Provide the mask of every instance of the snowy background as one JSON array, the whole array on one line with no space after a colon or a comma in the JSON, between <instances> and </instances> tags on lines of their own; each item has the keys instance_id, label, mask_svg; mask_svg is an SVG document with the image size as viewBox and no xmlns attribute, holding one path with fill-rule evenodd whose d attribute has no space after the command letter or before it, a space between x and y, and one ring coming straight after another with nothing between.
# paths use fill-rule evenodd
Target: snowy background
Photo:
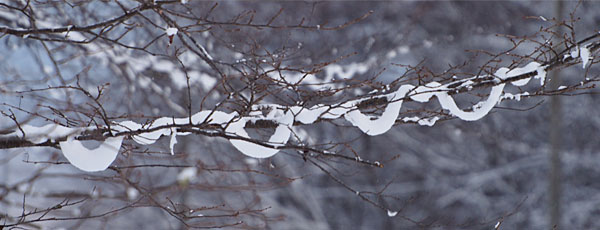
<instances>
[{"instance_id":1,"label":"snowy background","mask_svg":"<svg viewBox=\"0 0 600 230\"><path fill-rule=\"evenodd\" d=\"M186 228L165 210L151 207L154 203L137 202L147 193L167 208L171 201L193 208L188 214L205 226L240 223L236 228L305 229L490 229L502 218L501 229L548 229L549 134L549 97L533 97L515 101L501 102L490 114L474 122L453 119L429 125L400 124L380 136L369 136L347 122L324 123L295 127L298 138L315 145L342 142L365 159L380 161L386 167L378 168L336 160L328 162L331 171L347 185L360 193L384 191L385 198L377 201L399 214L391 218L384 210L369 204L290 150L283 150L271 158L255 159L242 154L224 139L194 135L178 136L176 145L165 135L152 145L142 145L126 139L113 166L152 165L156 166L86 173L68 164L60 150L52 148L0 149L0 223L8 217L21 215L24 194L28 210L52 206L66 198L76 200L87 198L84 202L55 211L53 216L68 217L95 215L134 203L138 205L94 219L43 222L41 226L49 228L179 229ZM552 23L526 16L554 17L553 2L270 2L266 3L225 1L210 13L212 21L227 21L238 15L254 10L257 23L266 22L283 8L274 25L297 24L303 19L315 29L261 29L223 25L192 34L213 59L233 64L225 73L235 75L234 68L246 68L251 74L257 63L284 60L284 65L301 66L336 60L341 56L355 54L329 66L311 80L367 79L379 75L377 81L385 85L401 76L406 69L396 64L423 65L437 72L470 61L461 71L473 72L488 59L479 59L465 50L486 50L495 54L513 46L496 34L529 35ZM162 34L147 50L155 55L102 41L81 45L46 42L46 47L36 40L11 36L0 37L0 112L14 112L20 122L36 126L49 124L42 116L70 126L86 127L91 125L94 101L77 91L50 87L79 84L94 96L105 86L100 102L113 119L124 118L142 123L155 117L187 117L186 71L190 78L193 113L211 108L226 97L218 88L219 80L199 56L189 51L179 54L180 62L171 57L182 44L176 36L170 45L168 36L178 32L168 28L156 13L144 13L165 29L148 26L145 20L135 17L129 21L141 27L122 37L121 44L143 46ZM600 218L600 162L598 134L600 129L599 97L593 93L563 98L562 141L562 225L567 229L594 229L600 227L595 219ZM38 26L46 27L89 24L123 13L115 2L94 1L75 8L38 5ZM598 32L600 3L584 2L576 10L575 38L582 38ZM15 28L30 25L25 17L0 6L0 25ZM584 70L577 65L560 72L565 86L582 81ZM187 5L192 13L205 15L215 3L191 0ZM366 19L340 30L320 30L359 18L370 11L374 12ZM8 116L0 116L0 130L4 135L15 130L14 122ZM291 72L268 76L292 82L299 80L303 75ZM70 33L65 35L74 40L89 38L88 34ZM529 53L535 47L526 43L516 53ZM280 103L283 99L273 96L265 99L264 103ZM565 12L573 12L577 3L565 3ZM237 215L216 217L230 214L236 210L248 210ZM135 1L124 1L124 6L135 7ZM250 137L269 135L255 131ZM302 88L315 90L328 85ZM184 6L168 6L183 11ZM356 95L369 92L355 90ZM590 76L599 73L592 68ZM439 106L433 99L430 106ZM201 31L207 27L190 28Z\"/></svg>"}]
</instances>

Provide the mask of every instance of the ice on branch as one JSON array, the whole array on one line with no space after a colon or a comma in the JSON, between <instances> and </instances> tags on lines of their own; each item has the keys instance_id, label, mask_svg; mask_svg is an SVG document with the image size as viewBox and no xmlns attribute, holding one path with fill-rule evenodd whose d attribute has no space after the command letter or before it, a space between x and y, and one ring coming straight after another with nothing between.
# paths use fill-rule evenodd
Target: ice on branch
<instances>
[{"instance_id":1,"label":"ice on branch","mask_svg":"<svg viewBox=\"0 0 600 230\"><path fill-rule=\"evenodd\" d=\"M109 137L96 148L94 149L89 149L82 145L82 141L75 140L71 135L67 140L59 143L63 154L72 165L84 171L91 172L101 171L107 169L114 160L115 160L120 148L124 136L114 137Z\"/></svg>"}]
</instances>

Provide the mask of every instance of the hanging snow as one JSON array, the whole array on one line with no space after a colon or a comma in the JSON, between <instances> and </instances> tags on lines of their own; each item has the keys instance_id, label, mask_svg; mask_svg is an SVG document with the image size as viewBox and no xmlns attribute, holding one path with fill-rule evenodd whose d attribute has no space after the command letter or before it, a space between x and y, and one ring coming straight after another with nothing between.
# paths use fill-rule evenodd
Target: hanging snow
<instances>
[{"instance_id":1,"label":"hanging snow","mask_svg":"<svg viewBox=\"0 0 600 230\"><path fill-rule=\"evenodd\" d=\"M591 58L589 49L588 49L585 47L584 47L580 49L580 54L582 62L582 66L585 70L587 63L593 58Z\"/></svg>"},{"instance_id":2,"label":"hanging snow","mask_svg":"<svg viewBox=\"0 0 600 230\"><path fill-rule=\"evenodd\" d=\"M95 149L89 149L82 145L82 141L75 140L71 135L67 140L59 143L63 154L72 165L84 171L91 172L101 171L107 169L116 158L124 136L114 137L109 137Z\"/></svg>"},{"instance_id":3,"label":"hanging snow","mask_svg":"<svg viewBox=\"0 0 600 230\"><path fill-rule=\"evenodd\" d=\"M177 134L177 130L176 128L172 128L171 131L172 131L170 141L170 149L171 155L174 155L174 147L177 142L177 138L176 140Z\"/></svg>"},{"instance_id":4,"label":"hanging snow","mask_svg":"<svg viewBox=\"0 0 600 230\"><path fill-rule=\"evenodd\" d=\"M379 118L368 116L363 114L357 109L352 110L344 115L345 119L352 123L353 125L358 127L362 131L367 134L373 136L382 134L388 131L394 125L395 121L399 114L403 100L402 100L409 91L415 87L408 85L402 85L396 92L386 95L388 103L384 111Z\"/></svg>"},{"instance_id":5,"label":"hanging snow","mask_svg":"<svg viewBox=\"0 0 600 230\"><path fill-rule=\"evenodd\" d=\"M501 84L493 87L487 100L473 107L473 112L466 112L460 109L456 104L452 97L445 92L439 93L436 96L438 97L441 107L450 111L451 114L456 116L463 120L470 121L474 121L479 119L488 114L491 109L496 105L499 100L504 88L505 84Z\"/></svg>"},{"instance_id":6,"label":"hanging snow","mask_svg":"<svg viewBox=\"0 0 600 230\"><path fill-rule=\"evenodd\" d=\"M225 131L229 133L232 133L240 137L246 138L250 138L248 134L245 130L245 126L248 121L254 121L262 119L265 119L271 120L279 124L275 131L268 141L269 144L275 146L281 146L287 143L291 133L291 129L294 119L293 113L289 111L284 114L281 110L274 108L273 109L266 118L264 117L255 118L251 117L242 117L237 121L230 124ZM273 148L267 147L243 140L235 139L230 139L230 143L237 149L245 155L256 158L267 158L276 154L280 150Z\"/></svg>"}]
</instances>

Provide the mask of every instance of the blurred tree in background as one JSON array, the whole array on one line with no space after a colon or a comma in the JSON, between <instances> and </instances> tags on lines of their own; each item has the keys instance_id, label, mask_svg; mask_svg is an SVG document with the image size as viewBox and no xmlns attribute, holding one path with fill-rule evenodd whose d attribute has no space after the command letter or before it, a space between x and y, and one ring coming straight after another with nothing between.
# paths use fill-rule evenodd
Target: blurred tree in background
<instances>
[{"instance_id":1,"label":"blurred tree in background","mask_svg":"<svg viewBox=\"0 0 600 230\"><path fill-rule=\"evenodd\" d=\"M47 228L185 229L190 228L301 229L548 229L549 224L550 120L549 96L562 96L561 134L562 166L561 225L570 229L598 229L600 183L596 179L600 173L597 135L600 125L595 84L600 79L596 67L600 37L598 32L600 4L592 2L565 2L563 20L554 15L554 4L539 2L297 2L125 0L101 1L18 1L0 1L0 228L34 229ZM552 73L560 70L562 84L550 85Z\"/></svg>"}]
</instances>

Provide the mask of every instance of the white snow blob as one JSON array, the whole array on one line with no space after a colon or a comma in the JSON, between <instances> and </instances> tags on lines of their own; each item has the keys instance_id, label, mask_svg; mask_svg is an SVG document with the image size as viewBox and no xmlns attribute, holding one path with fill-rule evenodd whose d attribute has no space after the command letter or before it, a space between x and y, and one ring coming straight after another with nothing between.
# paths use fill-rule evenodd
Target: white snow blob
<instances>
[{"instance_id":1,"label":"white snow blob","mask_svg":"<svg viewBox=\"0 0 600 230\"><path fill-rule=\"evenodd\" d=\"M120 148L124 136L114 137L109 137L95 149L89 149L82 145L82 141L75 140L71 135L67 140L59 143L63 154L72 165L84 171L91 172L102 171L108 168L113 161L115 160Z\"/></svg>"},{"instance_id":2,"label":"white snow blob","mask_svg":"<svg viewBox=\"0 0 600 230\"><path fill-rule=\"evenodd\" d=\"M284 145L289 139L291 132L291 125L293 124L294 118L293 113L289 111L284 114L280 109L273 109L267 116L265 119L271 120L279 124L274 133L268 141L268 144L276 147ZM256 158L267 158L273 156L280 150L268 147L247 141L238 139L230 139L230 143L237 149L245 155ZM232 133L240 137L246 138L250 138L244 128L247 122L259 120L264 118L242 117L237 121L230 124L225 131L229 133Z\"/></svg>"},{"instance_id":3,"label":"white snow blob","mask_svg":"<svg viewBox=\"0 0 600 230\"><path fill-rule=\"evenodd\" d=\"M169 27L165 30L165 31L168 36L172 36L176 34L177 34L178 30L177 28Z\"/></svg>"},{"instance_id":4,"label":"white snow blob","mask_svg":"<svg viewBox=\"0 0 600 230\"><path fill-rule=\"evenodd\" d=\"M387 210L387 214L389 217L393 217L397 215L399 213L396 211Z\"/></svg>"},{"instance_id":5,"label":"white snow blob","mask_svg":"<svg viewBox=\"0 0 600 230\"><path fill-rule=\"evenodd\" d=\"M444 84L433 82L416 87L408 84L400 86L395 92L329 105L320 104L310 107L267 104L255 105L249 115L243 116L235 112L229 113L213 110L205 110L185 118L162 117L146 124L141 124L131 121L114 122L110 127L113 132L122 133L117 137L108 137L96 149L89 149L82 145L83 141L75 140L76 136L87 130L95 130L101 127L87 127L71 128L55 124L50 124L40 127L24 124L14 132L6 135L25 139L35 144L39 144L48 141L62 140L67 137L66 141L59 142L62 152L70 163L81 170L89 172L101 171L107 169L117 156L124 137L122 132L131 132L131 138L139 144L146 145L155 143L160 137L170 135L169 147L173 155L178 135L186 135L190 132L177 132L177 126L207 124L216 125L225 129L226 136L234 147L247 156L255 158L267 158L276 154L288 141L291 135L291 129L295 121L304 124L311 124L320 119L336 119L342 117L368 135L380 135L390 130L398 119L402 104L408 97L414 101L424 103L428 102L435 96L442 108L454 116L466 121L475 121L487 115L499 101L508 99L520 100L522 96L529 96L527 92L520 94L503 93L505 85L504 80L510 79L514 86L524 86L533 78L540 79L540 84L544 84L547 67L535 62L531 62L524 66L512 69L500 68L494 73L495 78L488 82L494 84L487 99L478 103L467 110L460 109L449 92L465 89L470 90L480 76L458 80ZM268 121L276 124L275 131L267 141L252 141L245 129L247 122ZM385 99L386 105L381 115L368 115L360 111L358 106L362 101ZM366 65L348 69L334 68L327 70L328 77L337 76L341 78L350 77L356 72L361 73L368 70ZM407 117L398 120L404 122L415 122L421 125L432 126L440 119L436 116L427 118ZM570 54L572 57L581 56L584 68L593 58L585 46ZM168 27L165 31L170 37L178 33L177 28ZM524 74L531 77L517 80L512 78ZM393 216L398 212L388 211L388 215ZM267 116L262 114L269 108ZM218 130L207 130L213 132L221 132Z\"/></svg>"},{"instance_id":6,"label":"white snow blob","mask_svg":"<svg viewBox=\"0 0 600 230\"><path fill-rule=\"evenodd\" d=\"M500 84L493 87L487 100L479 103L473 107L473 111L469 112L465 112L458 107L452 97L446 93L440 93L436 94L439 100L441 107L445 109L450 111L451 114L458 117L463 120L468 121L474 121L479 119L488 114L491 109L496 105L499 100L504 88L505 84Z\"/></svg>"},{"instance_id":7,"label":"white snow blob","mask_svg":"<svg viewBox=\"0 0 600 230\"><path fill-rule=\"evenodd\" d=\"M580 49L580 54L582 62L582 68L586 69L587 64L591 59L592 61L592 56L590 54L590 50L587 48L584 47Z\"/></svg>"},{"instance_id":8,"label":"white snow blob","mask_svg":"<svg viewBox=\"0 0 600 230\"><path fill-rule=\"evenodd\" d=\"M395 121L399 114L403 100L400 100L415 86L407 85L402 85L396 92L386 95L387 101L390 101L384 111L379 118L376 118L362 114L357 108L349 112L344 115L345 119L352 123L353 125L358 127L362 131L367 134L373 136L382 134L388 131L394 125Z\"/></svg>"}]
</instances>

